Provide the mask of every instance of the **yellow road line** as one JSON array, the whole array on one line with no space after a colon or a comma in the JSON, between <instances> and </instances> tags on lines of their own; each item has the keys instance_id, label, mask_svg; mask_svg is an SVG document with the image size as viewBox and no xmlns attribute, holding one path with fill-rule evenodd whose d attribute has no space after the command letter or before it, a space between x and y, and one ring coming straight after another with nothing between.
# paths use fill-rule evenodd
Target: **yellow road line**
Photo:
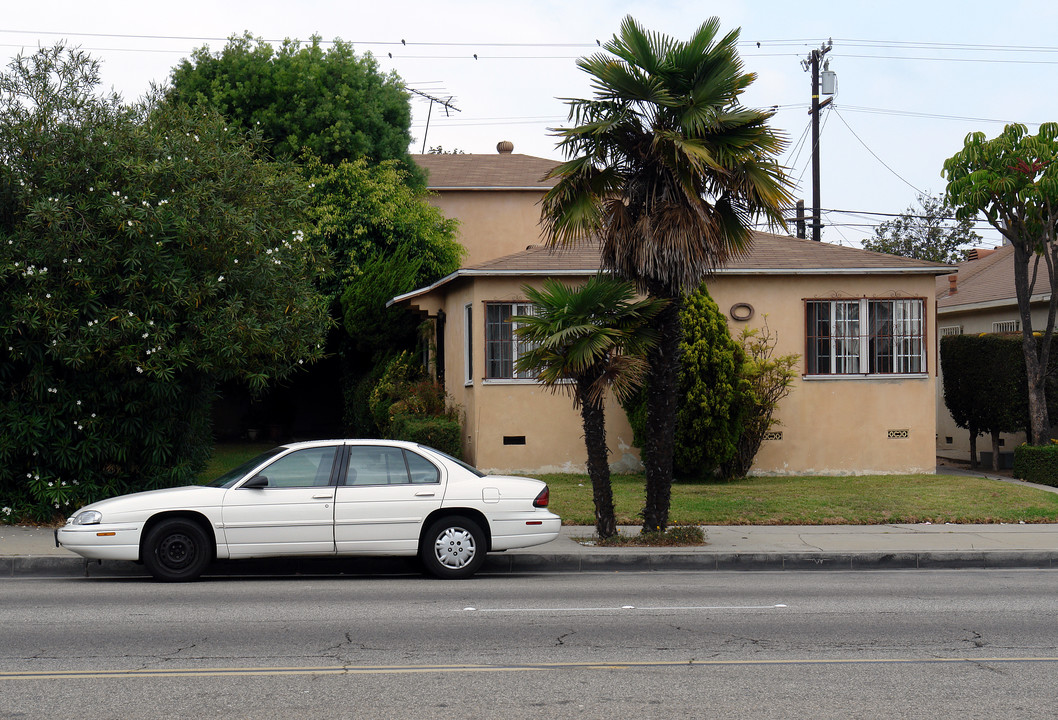
<instances>
[{"instance_id":1,"label":"yellow road line","mask_svg":"<svg viewBox=\"0 0 1058 720\"><path fill-rule=\"evenodd\" d=\"M206 677L365 674L454 673L541 671L572 669L615 670L638 668L707 667L802 665L871 665L981 663L1058 663L1057 656L1039 656L1035 657L987 657L846 659L702 660L645 662L583 662L497 665L409 665L220 668L155 668L149 669L0 672L0 680L34 680L166 677Z\"/></svg>"}]
</instances>

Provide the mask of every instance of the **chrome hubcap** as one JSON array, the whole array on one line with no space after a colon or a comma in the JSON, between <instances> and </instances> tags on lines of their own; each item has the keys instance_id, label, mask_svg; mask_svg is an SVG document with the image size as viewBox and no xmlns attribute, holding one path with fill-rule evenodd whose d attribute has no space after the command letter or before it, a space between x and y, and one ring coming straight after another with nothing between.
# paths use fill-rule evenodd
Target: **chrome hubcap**
<instances>
[{"instance_id":1,"label":"chrome hubcap","mask_svg":"<svg viewBox=\"0 0 1058 720\"><path fill-rule=\"evenodd\" d=\"M462 568L471 562L476 555L477 549L473 535L466 529L458 527L452 527L447 529L438 536L434 544L434 550L436 558L443 566L454 569Z\"/></svg>"}]
</instances>

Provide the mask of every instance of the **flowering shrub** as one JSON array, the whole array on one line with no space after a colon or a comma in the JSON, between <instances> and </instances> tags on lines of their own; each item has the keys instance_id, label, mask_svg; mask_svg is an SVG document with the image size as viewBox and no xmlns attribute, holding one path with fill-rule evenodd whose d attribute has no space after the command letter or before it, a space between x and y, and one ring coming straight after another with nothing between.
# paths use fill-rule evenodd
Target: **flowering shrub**
<instances>
[{"instance_id":1,"label":"flowering shrub","mask_svg":"<svg viewBox=\"0 0 1058 720\"><path fill-rule=\"evenodd\" d=\"M131 106L97 94L98 65L82 53L55 47L16 59L0 81L0 411L0 519L51 519L90 501L117 493L190 482L209 455L209 409L217 381L236 378L257 389L318 358L328 322L325 302L312 287L325 255L300 232L306 189L297 172L260 159L255 139L229 129L221 116L158 102Z\"/></svg>"}]
</instances>

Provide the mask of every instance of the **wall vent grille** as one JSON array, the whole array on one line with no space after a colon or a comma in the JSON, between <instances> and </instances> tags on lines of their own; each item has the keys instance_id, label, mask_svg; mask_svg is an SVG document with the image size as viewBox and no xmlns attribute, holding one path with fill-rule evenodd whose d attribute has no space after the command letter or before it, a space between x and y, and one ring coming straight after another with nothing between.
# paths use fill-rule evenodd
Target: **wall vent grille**
<instances>
[{"instance_id":1,"label":"wall vent grille","mask_svg":"<svg viewBox=\"0 0 1058 720\"><path fill-rule=\"evenodd\" d=\"M764 434L763 440L768 441L780 441L783 439L783 435L782 431L771 431Z\"/></svg>"},{"instance_id":2,"label":"wall vent grille","mask_svg":"<svg viewBox=\"0 0 1058 720\"><path fill-rule=\"evenodd\" d=\"M953 336L962 334L962 325L955 325L953 326L945 326L939 328L939 332L941 336Z\"/></svg>"},{"instance_id":3,"label":"wall vent grille","mask_svg":"<svg viewBox=\"0 0 1058 720\"><path fill-rule=\"evenodd\" d=\"M909 439L909 434L910 434L908 429L889 429L888 432L888 439Z\"/></svg>"}]
</instances>

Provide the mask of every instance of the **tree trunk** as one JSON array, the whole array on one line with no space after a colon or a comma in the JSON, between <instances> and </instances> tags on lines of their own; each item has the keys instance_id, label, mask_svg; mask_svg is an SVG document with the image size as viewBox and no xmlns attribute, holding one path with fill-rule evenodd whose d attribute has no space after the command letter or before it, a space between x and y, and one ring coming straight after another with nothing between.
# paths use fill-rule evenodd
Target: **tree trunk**
<instances>
[{"instance_id":1,"label":"tree trunk","mask_svg":"<svg viewBox=\"0 0 1058 720\"><path fill-rule=\"evenodd\" d=\"M674 440L677 409L677 397L681 330L679 322L680 298L677 294L655 319L660 338L657 344L648 354L649 363L647 409L647 437L643 450L646 490L646 500L643 513L643 532L663 532L667 529L673 474Z\"/></svg>"},{"instance_id":2,"label":"tree trunk","mask_svg":"<svg viewBox=\"0 0 1058 720\"><path fill-rule=\"evenodd\" d=\"M1029 428L1029 445L1044 445L1048 443L1050 430L1045 388L1047 368L1040 362L1038 342L1033 332L1030 300L1032 293L1029 265L1034 253L1020 244L1014 243L1014 270L1016 295L1021 319L1023 356L1025 360L1028 390ZM1049 342L1049 336L1044 336L1040 342Z\"/></svg>"},{"instance_id":3,"label":"tree trunk","mask_svg":"<svg viewBox=\"0 0 1058 720\"><path fill-rule=\"evenodd\" d=\"M1000 437L1000 432L996 430L991 431L992 449L992 470L997 473L999 469L999 451L1000 447L999 443Z\"/></svg>"},{"instance_id":4,"label":"tree trunk","mask_svg":"<svg viewBox=\"0 0 1058 720\"><path fill-rule=\"evenodd\" d=\"M591 382L589 378L579 378L577 382L577 389L581 403L581 411L587 455L587 471L592 483L596 531L599 538L606 539L617 534L606 439L604 407L601 403L593 404L586 401L589 396Z\"/></svg>"},{"instance_id":5,"label":"tree trunk","mask_svg":"<svg viewBox=\"0 0 1058 720\"><path fill-rule=\"evenodd\" d=\"M976 427L972 426L969 428L970 450L970 468L975 470L978 466L977 445L977 439L979 432Z\"/></svg>"}]
</instances>

